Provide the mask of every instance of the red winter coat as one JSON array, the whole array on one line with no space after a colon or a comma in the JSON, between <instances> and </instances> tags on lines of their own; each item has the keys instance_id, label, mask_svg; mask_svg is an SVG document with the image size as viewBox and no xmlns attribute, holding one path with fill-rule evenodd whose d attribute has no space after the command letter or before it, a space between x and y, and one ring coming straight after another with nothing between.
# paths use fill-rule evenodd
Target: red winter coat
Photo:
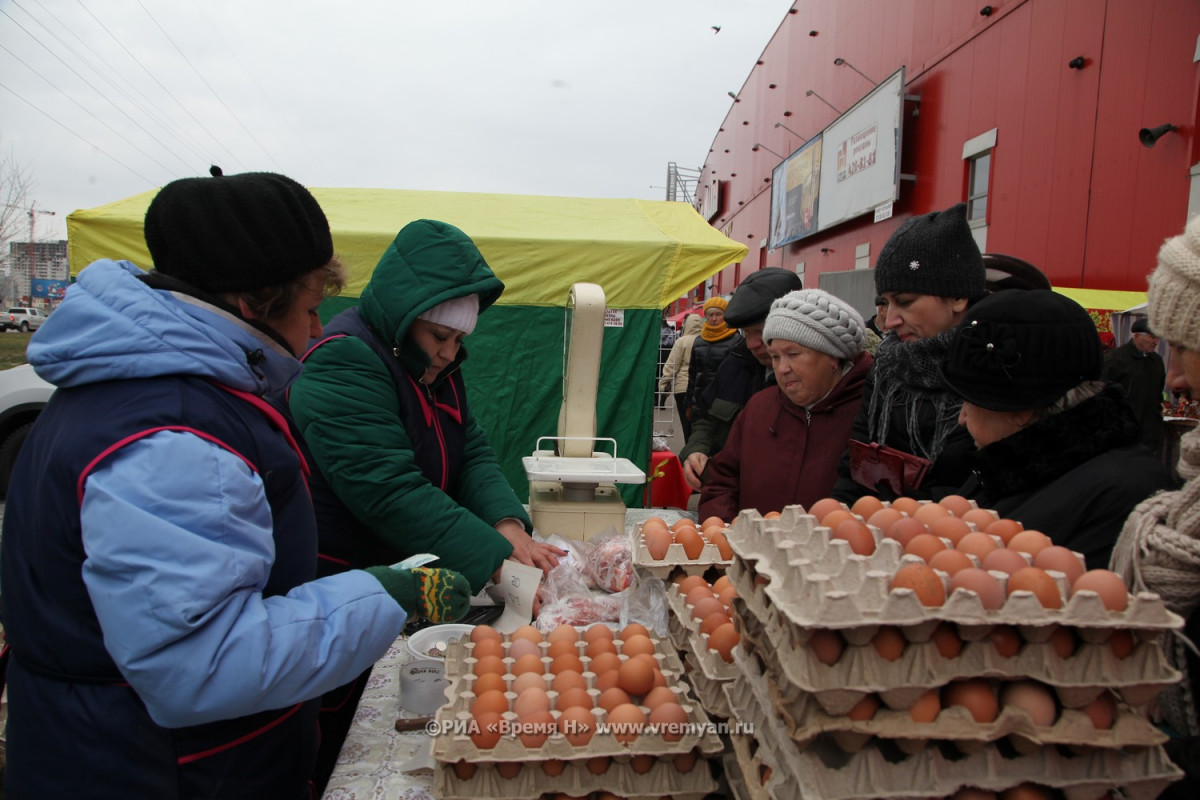
<instances>
[{"instance_id":1,"label":"red winter coat","mask_svg":"<svg viewBox=\"0 0 1200 800\"><path fill-rule=\"evenodd\" d=\"M761 513L780 510L787 505L800 504L806 508L830 494L837 476L837 464L848 445L853 424L863 399L865 376L874 359L863 351L831 392L809 411L789 401L778 386L770 386L755 394L735 420L725 445L709 462L708 477L703 485L699 507L699 519L714 515L727 521L732 520L742 508L755 508Z\"/></svg>"}]
</instances>

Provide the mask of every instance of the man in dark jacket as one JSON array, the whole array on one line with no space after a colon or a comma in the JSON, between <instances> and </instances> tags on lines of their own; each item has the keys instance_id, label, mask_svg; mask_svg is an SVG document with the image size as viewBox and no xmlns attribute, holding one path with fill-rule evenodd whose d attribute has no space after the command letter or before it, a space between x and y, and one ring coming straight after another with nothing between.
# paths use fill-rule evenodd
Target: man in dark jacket
<instances>
[{"instance_id":1,"label":"man in dark jacket","mask_svg":"<svg viewBox=\"0 0 1200 800\"><path fill-rule=\"evenodd\" d=\"M730 353L723 359L711 383L697 400L692 410L691 433L679 455L684 467L685 479L694 490L699 491L708 459L723 447L734 420L751 396L773 381L770 358L763 337L763 330L772 303L789 292L803 288L802 280L792 271L775 267L767 267L751 274L737 287L725 311L726 324L741 330L737 342Z\"/></svg>"},{"instance_id":2,"label":"man in dark jacket","mask_svg":"<svg viewBox=\"0 0 1200 800\"><path fill-rule=\"evenodd\" d=\"M1162 399L1166 376L1165 366L1162 358L1156 351L1159 340L1149 328L1147 321L1143 316L1133 323L1131 340L1107 353L1104 358L1102 378L1108 382L1119 384L1123 389L1142 428L1142 441L1154 451L1160 446L1165 434L1162 416Z\"/></svg>"}]
</instances>

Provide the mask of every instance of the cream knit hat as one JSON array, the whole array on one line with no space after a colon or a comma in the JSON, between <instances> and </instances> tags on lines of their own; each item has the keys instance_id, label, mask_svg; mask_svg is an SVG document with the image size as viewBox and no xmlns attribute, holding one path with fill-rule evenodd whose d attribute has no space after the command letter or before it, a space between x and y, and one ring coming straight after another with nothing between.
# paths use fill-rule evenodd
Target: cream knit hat
<instances>
[{"instance_id":1,"label":"cream knit hat","mask_svg":"<svg viewBox=\"0 0 1200 800\"><path fill-rule=\"evenodd\" d=\"M1200 214L1190 219L1182 234L1166 240L1158 254L1158 266L1149 279L1148 305L1150 328L1160 337L1193 350L1200 350Z\"/></svg>"},{"instance_id":2,"label":"cream knit hat","mask_svg":"<svg viewBox=\"0 0 1200 800\"><path fill-rule=\"evenodd\" d=\"M448 300L421 313L417 318L458 330L469 335L475 329L479 313L479 298L477 294L470 294Z\"/></svg>"},{"instance_id":3,"label":"cream knit hat","mask_svg":"<svg viewBox=\"0 0 1200 800\"><path fill-rule=\"evenodd\" d=\"M764 327L763 339L767 342L780 337L840 359L853 359L863 348L865 324L857 311L833 295L818 289L801 289L787 294L773 302Z\"/></svg>"}]
</instances>

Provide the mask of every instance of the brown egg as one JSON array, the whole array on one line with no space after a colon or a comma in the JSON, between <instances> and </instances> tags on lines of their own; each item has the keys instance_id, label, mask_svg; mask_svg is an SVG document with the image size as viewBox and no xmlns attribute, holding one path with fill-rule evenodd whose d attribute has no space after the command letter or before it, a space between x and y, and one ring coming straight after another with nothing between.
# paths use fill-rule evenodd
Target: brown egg
<instances>
[{"instance_id":1,"label":"brown egg","mask_svg":"<svg viewBox=\"0 0 1200 800\"><path fill-rule=\"evenodd\" d=\"M910 517L902 517L890 526L886 531L886 536L899 542L902 547L906 547L910 541L918 535L929 533L928 526L924 523Z\"/></svg>"},{"instance_id":2,"label":"brown egg","mask_svg":"<svg viewBox=\"0 0 1200 800\"><path fill-rule=\"evenodd\" d=\"M476 659L491 655L502 658L505 654L503 645L501 639L488 639L486 638L473 645L470 651L470 655Z\"/></svg>"},{"instance_id":3,"label":"brown egg","mask_svg":"<svg viewBox=\"0 0 1200 800\"><path fill-rule=\"evenodd\" d=\"M974 556L981 561L989 554L1000 546L990 534L979 532L970 532L960 538L956 544L956 549L966 554Z\"/></svg>"},{"instance_id":4,"label":"brown egg","mask_svg":"<svg viewBox=\"0 0 1200 800\"><path fill-rule=\"evenodd\" d=\"M1005 683L1001 688L999 702L1002 707L1014 707L1024 710L1030 717L1034 725L1044 727L1052 726L1056 721L1058 714L1056 699L1054 693L1042 683L1031 680L1019 680Z\"/></svg>"},{"instance_id":5,"label":"brown egg","mask_svg":"<svg viewBox=\"0 0 1200 800\"><path fill-rule=\"evenodd\" d=\"M1111 693L1106 690L1080 709L1087 716L1096 730L1106 730L1111 728L1116 718L1118 710L1115 699Z\"/></svg>"},{"instance_id":6,"label":"brown egg","mask_svg":"<svg viewBox=\"0 0 1200 800\"><path fill-rule=\"evenodd\" d=\"M573 643L577 642L579 638L579 632L575 627L569 624L563 623L554 628L544 639L552 645L557 642L562 641Z\"/></svg>"},{"instance_id":7,"label":"brown egg","mask_svg":"<svg viewBox=\"0 0 1200 800\"><path fill-rule=\"evenodd\" d=\"M1129 596L1125 583L1120 576L1113 572L1103 569L1095 569L1086 572L1073 582L1071 590L1072 596L1081 591L1088 591L1095 592L1100 598L1107 610L1112 611L1123 611L1127 608Z\"/></svg>"},{"instance_id":8,"label":"brown egg","mask_svg":"<svg viewBox=\"0 0 1200 800\"><path fill-rule=\"evenodd\" d=\"M987 527L993 522L997 520L997 516L990 510L974 508L959 516L966 522L973 525L977 531L986 531Z\"/></svg>"},{"instance_id":9,"label":"brown egg","mask_svg":"<svg viewBox=\"0 0 1200 800\"><path fill-rule=\"evenodd\" d=\"M694 586L688 591L684 598L685 605L695 606L701 600L705 598L714 598L715 595L707 583L703 586Z\"/></svg>"},{"instance_id":10,"label":"brown egg","mask_svg":"<svg viewBox=\"0 0 1200 800\"><path fill-rule=\"evenodd\" d=\"M949 800L997 800L997 796L995 792L977 788L978 787L965 787L952 794Z\"/></svg>"},{"instance_id":11,"label":"brown egg","mask_svg":"<svg viewBox=\"0 0 1200 800\"><path fill-rule=\"evenodd\" d=\"M502 635L492 627L487 625L477 625L472 630L470 636L470 641L476 644L486 640L503 641Z\"/></svg>"},{"instance_id":12,"label":"brown egg","mask_svg":"<svg viewBox=\"0 0 1200 800\"><path fill-rule=\"evenodd\" d=\"M503 719L500 713L484 711L472 714L473 724L469 735L476 748L483 750L491 750L499 740L502 734Z\"/></svg>"},{"instance_id":13,"label":"brown egg","mask_svg":"<svg viewBox=\"0 0 1200 800\"><path fill-rule=\"evenodd\" d=\"M934 721L941 709L941 702L938 689L931 689L919 697L908 710L912 721L919 723L928 723Z\"/></svg>"},{"instance_id":14,"label":"brown egg","mask_svg":"<svg viewBox=\"0 0 1200 800\"><path fill-rule=\"evenodd\" d=\"M569 670L581 673L585 670L582 660L576 655L572 653L565 653L554 658L551 662L549 668L550 673L556 675L565 670Z\"/></svg>"},{"instance_id":15,"label":"brown egg","mask_svg":"<svg viewBox=\"0 0 1200 800\"><path fill-rule=\"evenodd\" d=\"M940 538L949 540L953 546L957 546L959 541L969 534L973 532L966 522L958 518L946 515L927 522L930 533Z\"/></svg>"},{"instance_id":16,"label":"brown egg","mask_svg":"<svg viewBox=\"0 0 1200 800\"><path fill-rule=\"evenodd\" d=\"M691 772L695 765L697 760L696 750L695 749L675 756L672 760L672 765L679 774L686 774Z\"/></svg>"},{"instance_id":17,"label":"brown egg","mask_svg":"<svg viewBox=\"0 0 1200 800\"><path fill-rule=\"evenodd\" d=\"M905 517L899 510L888 508L882 508L867 518L868 524L875 527L881 531L885 532L896 522Z\"/></svg>"},{"instance_id":18,"label":"brown egg","mask_svg":"<svg viewBox=\"0 0 1200 800\"><path fill-rule=\"evenodd\" d=\"M732 586L728 586L719 593L718 598L727 609L732 608L732 599L738 596L736 588Z\"/></svg>"},{"instance_id":19,"label":"brown egg","mask_svg":"<svg viewBox=\"0 0 1200 800\"><path fill-rule=\"evenodd\" d=\"M918 556L928 563L935 553L948 549L943 540L928 533L915 535L905 547L905 554Z\"/></svg>"},{"instance_id":20,"label":"brown egg","mask_svg":"<svg viewBox=\"0 0 1200 800\"><path fill-rule=\"evenodd\" d=\"M677 702L667 702L659 705L650 711L648 721L666 742L675 742L681 740L687 731L689 720L687 712Z\"/></svg>"},{"instance_id":21,"label":"brown egg","mask_svg":"<svg viewBox=\"0 0 1200 800\"><path fill-rule=\"evenodd\" d=\"M984 570L1002 572L1010 575L1014 572L1030 565L1029 559L1019 552L1005 548L998 548L983 558L981 566Z\"/></svg>"},{"instance_id":22,"label":"brown egg","mask_svg":"<svg viewBox=\"0 0 1200 800\"><path fill-rule=\"evenodd\" d=\"M635 774L647 774L657 761L657 757L653 755L644 754L634 756L629 760L630 767ZM597 800L603 797L603 794L598 796Z\"/></svg>"},{"instance_id":23,"label":"brown egg","mask_svg":"<svg viewBox=\"0 0 1200 800\"><path fill-rule=\"evenodd\" d=\"M688 597L688 594L699 587L707 588L711 593L712 590L708 583L702 575L691 575L682 578L676 585L676 591L684 598Z\"/></svg>"},{"instance_id":24,"label":"brown egg","mask_svg":"<svg viewBox=\"0 0 1200 800\"><path fill-rule=\"evenodd\" d=\"M1034 556L1033 565L1044 570L1061 572L1066 576L1068 584L1073 584L1085 572L1085 566L1079 555L1064 546L1053 545L1042 550Z\"/></svg>"},{"instance_id":25,"label":"brown egg","mask_svg":"<svg viewBox=\"0 0 1200 800\"><path fill-rule=\"evenodd\" d=\"M646 714L637 706L627 703L617 705L608 711L607 723L616 740L623 743L633 742L643 731L647 720Z\"/></svg>"},{"instance_id":26,"label":"brown egg","mask_svg":"<svg viewBox=\"0 0 1200 800\"><path fill-rule=\"evenodd\" d=\"M518 695L522 692L529 688L535 688L546 689L547 686L544 674L535 671L531 671L515 676L510 687L511 691Z\"/></svg>"},{"instance_id":27,"label":"brown egg","mask_svg":"<svg viewBox=\"0 0 1200 800\"><path fill-rule=\"evenodd\" d=\"M676 532L675 537L675 542L683 547L685 555L688 560L695 560L700 557L704 547L704 541L697 531L685 528Z\"/></svg>"},{"instance_id":28,"label":"brown egg","mask_svg":"<svg viewBox=\"0 0 1200 800\"><path fill-rule=\"evenodd\" d=\"M504 679L503 675L495 673L485 673L485 674L477 676L475 681L469 685L471 689L476 695L480 695L485 692L493 690L503 692L507 689L507 685Z\"/></svg>"},{"instance_id":29,"label":"brown egg","mask_svg":"<svg viewBox=\"0 0 1200 800\"><path fill-rule=\"evenodd\" d=\"M715 531L709 535L709 542L717 547L722 561L732 560L733 556L733 551L731 546L728 541L727 537L723 531Z\"/></svg>"},{"instance_id":30,"label":"brown egg","mask_svg":"<svg viewBox=\"0 0 1200 800\"><path fill-rule=\"evenodd\" d=\"M502 691L490 690L478 694L468 707L473 716L482 713L492 713L501 714L509 710L509 702Z\"/></svg>"},{"instance_id":31,"label":"brown egg","mask_svg":"<svg viewBox=\"0 0 1200 800\"><path fill-rule=\"evenodd\" d=\"M731 617L723 604L721 609L711 613L702 620L699 629L700 633L711 635L712 631L721 625L732 621Z\"/></svg>"},{"instance_id":32,"label":"brown egg","mask_svg":"<svg viewBox=\"0 0 1200 800\"><path fill-rule=\"evenodd\" d=\"M453 769L457 777L461 780L469 780L474 776L476 769L476 765L465 760L461 760L453 764Z\"/></svg>"},{"instance_id":33,"label":"brown egg","mask_svg":"<svg viewBox=\"0 0 1200 800\"><path fill-rule=\"evenodd\" d=\"M614 668L605 672L598 674L593 681L592 687L601 693L609 689L617 686L618 670Z\"/></svg>"},{"instance_id":34,"label":"brown egg","mask_svg":"<svg viewBox=\"0 0 1200 800\"><path fill-rule=\"evenodd\" d=\"M551 777L558 777L565 771L566 763L563 759L548 759L541 762L541 768L544 774Z\"/></svg>"},{"instance_id":35,"label":"brown egg","mask_svg":"<svg viewBox=\"0 0 1200 800\"><path fill-rule=\"evenodd\" d=\"M1020 552L1027 553L1033 558L1042 550L1052 545L1052 540L1042 532L1030 529L1021 531L1015 534L1006 544L1008 548Z\"/></svg>"},{"instance_id":36,"label":"brown egg","mask_svg":"<svg viewBox=\"0 0 1200 800\"><path fill-rule=\"evenodd\" d=\"M733 659L732 649L740 642L740 637L732 623L727 623L716 628L708 639L707 645L709 650L714 650L726 663L732 663Z\"/></svg>"},{"instance_id":37,"label":"brown egg","mask_svg":"<svg viewBox=\"0 0 1200 800\"><path fill-rule=\"evenodd\" d=\"M726 575L722 574L710 584L710 589L715 593L719 593L727 587L733 586L730 578Z\"/></svg>"},{"instance_id":38,"label":"brown egg","mask_svg":"<svg viewBox=\"0 0 1200 800\"><path fill-rule=\"evenodd\" d=\"M933 569L944 572L951 576L955 575L958 571L974 567L974 564L966 554L956 549L945 549L935 553L928 561L928 565Z\"/></svg>"},{"instance_id":39,"label":"brown egg","mask_svg":"<svg viewBox=\"0 0 1200 800\"><path fill-rule=\"evenodd\" d=\"M1017 570L1008 579L1007 592L1009 596L1018 591L1026 590L1032 592L1044 608L1056 609L1062 607L1062 598L1057 583L1044 570L1032 566Z\"/></svg>"},{"instance_id":40,"label":"brown egg","mask_svg":"<svg viewBox=\"0 0 1200 800\"><path fill-rule=\"evenodd\" d=\"M849 510L842 508L838 508L826 514L821 520L821 525L834 531L842 522L855 519L854 515Z\"/></svg>"},{"instance_id":41,"label":"brown egg","mask_svg":"<svg viewBox=\"0 0 1200 800\"><path fill-rule=\"evenodd\" d=\"M660 560L664 559L673 541L671 533L665 529L660 530L656 529L643 529L643 538L646 549L651 559L656 560Z\"/></svg>"},{"instance_id":42,"label":"brown egg","mask_svg":"<svg viewBox=\"0 0 1200 800\"><path fill-rule=\"evenodd\" d=\"M619 705L631 703L631 699L628 693L618 687L612 687L601 692L597 701L597 705L607 711L610 711Z\"/></svg>"},{"instance_id":43,"label":"brown egg","mask_svg":"<svg viewBox=\"0 0 1200 800\"><path fill-rule=\"evenodd\" d=\"M579 672L571 670L565 670L555 674L551 684L551 689L561 694L572 689L587 689L587 682L583 675Z\"/></svg>"},{"instance_id":44,"label":"brown egg","mask_svg":"<svg viewBox=\"0 0 1200 800\"><path fill-rule=\"evenodd\" d=\"M585 746L591 740L595 726L595 717L590 709L579 706L573 706L569 708L562 709L558 722L559 729L570 744L575 747Z\"/></svg>"},{"instance_id":45,"label":"brown egg","mask_svg":"<svg viewBox=\"0 0 1200 800\"><path fill-rule=\"evenodd\" d=\"M533 672L539 674L545 674L545 665L539 656L530 654L522 656L515 661L512 668L512 675L518 676L524 673Z\"/></svg>"},{"instance_id":46,"label":"brown egg","mask_svg":"<svg viewBox=\"0 0 1200 800\"><path fill-rule=\"evenodd\" d=\"M968 512L974 508L973 502L960 495L953 494L943 497L937 503L956 517L961 518Z\"/></svg>"},{"instance_id":47,"label":"brown egg","mask_svg":"<svg viewBox=\"0 0 1200 800\"><path fill-rule=\"evenodd\" d=\"M507 672L506 666L500 657L493 656L486 656L481 658L473 665L472 672L478 676L491 673L503 675Z\"/></svg>"},{"instance_id":48,"label":"brown egg","mask_svg":"<svg viewBox=\"0 0 1200 800\"><path fill-rule=\"evenodd\" d=\"M640 634L635 634L624 639L620 651L623 655L632 656L641 653L646 653L652 655L655 653L655 645L648 636Z\"/></svg>"},{"instance_id":49,"label":"brown egg","mask_svg":"<svg viewBox=\"0 0 1200 800\"><path fill-rule=\"evenodd\" d=\"M603 653L617 654L617 647L614 640L601 637L597 637L586 645L585 653L588 657L593 659Z\"/></svg>"},{"instance_id":50,"label":"brown egg","mask_svg":"<svg viewBox=\"0 0 1200 800\"><path fill-rule=\"evenodd\" d=\"M697 526L694 520L687 517L681 517L670 524L670 528L674 533L684 529L697 530Z\"/></svg>"},{"instance_id":51,"label":"brown egg","mask_svg":"<svg viewBox=\"0 0 1200 800\"><path fill-rule=\"evenodd\" d=\"M662 703L667 702L678 703L678 698L674 691L665 686L652 688L643 698L642 705L648 709L652 710Z\"/></svg>"},{"instance_id":52,"label":"brown egg","mask_svg":"<svg viewBox=\"0 0 1200 800\"><path fill-rule=\"evenodd\" d=\"M933 607L942 606L945 601L945 587L937 573L926 565L918 564L908 564L897 571L891 582L891 589L907 588L912 589L918 600L924 607Z\"/></svg>"},{"instance_id":53,"label":"brown egg","mask_svg":"<svg viewBox=\"0 0 1200 800\"><path fill-rule=\"evenodd\" d=\"M602 652L595 656L591 657L590 661L585 670L590 670L598 675L608 671L617 669L620 666L621 660L616 652Z\"/></svg>"},{"instance_id":54,"label":"brown egg","mask_svg":"<svg viewBox=\"0 0 1200 800\"><path fill-rule=\"evenodd\" d=\"M726 613L725 605L716 596L711 596L700 599L691 609L690 612L693 620L698 621L702 620L709 615L713 613Z\"/></svg>"},{"instance_id":55,"label":"brown egg","mask_svg":"<svg viewBox=\"0 0 1200 800\"><path fill-rule=\"evenodd\" d=\"M1129 630L1117 630L1112 633L1108 639L1108 643L1115 656L1119 659L1123 659L1129 656L1133 651L1136 644L1132 634Z\"/></svg>"},{"instance_id":56,"label":"brown egg","mask_svg":"<svg viewBox=\"0 0 1200 800\"><path fill-rule=\"evenodd\" d=\"M719 517L714 515L710 515L701 522L700 527L703 530L711 526L722 528L726 526L726 522Z\"/></svg>"},{"instance_id":57,"label":"brown egg","mask_svg":"<svg viewBox=\"0 0 1200 800\"><path fill-rule=\"evenodd\" d=\"M781 513L778 511L769 511L762 515L764 519L777 519L781 517Z\"/></svg>"},{"instance_id":58,"label":"brown egg","mask_svg":"<svg viewBox=\"0 0 1200 800\"><path fill-rule=\"evenodd\" d=\"M654 680L654 669L639 658L632 658L625 661L618 670L617 686L631 696L641 697L647 693L653 688Z\"/></svg>"},{"instance_id":59,"label":"brown egg","mask_svg":"<svg viewBox=\"0 0 1200 800\"><path fill-rule=\"evenodd\" d=\"M876 548L876 544L873 536L866 524L857 519L852 518L844 521L837 526L831 538L846 541L849 545L852 552L856 554L865 556L873 554Z\"/></svg>"},{"instance_id":60,"label":"brown egg","mask_svg":"<svg viewBox=\"0 0 1200 800\"><path fill-rule=\"evenodd\" d=\"M611 628L603 623L595 623L585 628L582 634L582 638L588 645L599 639L606 639L612 641L615 637L615 633Z\"/></svg>"},{"instance_id":61,"label":"brown egg","mask_svg":"<svg viewBox=\"0 0 1200 800\"><path fill-rule=\"evenodd\" d=\"M585 765L588 771L595 775L601 775L606 773L611 763L611 757L607 756L597 756L586 760Z\"/></svg>"},{"instance_id":62,"label":"brown egg","mask_svg":"<svg viewBox=\"0 0 1200 800\"><path fill-rule=\"evenodd\" d=\"M519 722L521 727L519 735L519 739L526 748L536 749L541 747L549 736L557 731L557 723L555 717L548 711L535 711L520 716Z\"/></svg>"},{"instance_id":63,"label":"brown egg","mask_svg":"<svg viewBox=\"0 0 1200 800\"><path fill-rule=\"evenodd\" d=\"M510 641L527 640L539 645L544 639L540 631L535 627L531 625L525 625L514 631L511 636Z\"/></svg>"},{"instance_id":64,"label":"brown egg","mask_svg":"<svg viewBox=\"0 0 1200 800\"><path fill-rule=\"evenodd\" d=\"M880 656L888 661L894 661L900 658L907 646L907 641L897 626L885 625L880 627L870 641Z\"/></svg>"},{"instance_id":65,"label":"brown egg","mask_svg":"<svg viewBox=\"0 0 1200 800\"><path fill-rule=\"evenodd\" d=\"M900 497L891 502L890 507L898 510L910 516L911 516L920 508L921 504L917 499L909 497Z\"/></svg>"},{"instance_id":66,"label":"brown egg","mask_svg":"<svg viewBox=\"0 0 1200 800\"><path fill-rule=\"evenodd\" d=\"M956 572L951 578L949 589L950 595L960 588L976 594L985 610L997 610L1003 606L1006 598L1004 590L999 581L993 576L984 570L975 568L967 568Z\"/></svg>"},{"instance_id":67,"label":"brown egg","mask_svg":"<svg viewBox=\"0 0 1200 800\"><path fill-rule=\"evenodd\" d=\"M872 495L863 495L854 502L850 509L851 512L865 520L870 520L873 515L885 508L882 502L876 497Z\"/></svg>"},{"instance_id":68,"label":"brown egg","mask_svg":"<svg viewBox=\"0 0 1200 800\"><path fill-rule=\"evenodd\" d=\"M510 643L507 653L509 657L515 660L528 655L532 655L540 657L543 651L539 645L527 639L515 639Z\"/></svg>"},{"instance_id":69,"label":"brown egg","mask_svg":"<svg viewBox=\"0 0 1200 800\"><path fill-rule=\"evenodd\" d=\"M953 681L943 688L942 699L944 707L959 706L965 707L977 723L993 722L998 714L999 706L995 691L988 681L981 679L968 679Z\"/></svg>"},{"instance_id":70,"label":"brown egg","mask_svg":"<svg viewBox=\"0 0 1200 800\"><path fill-rule=\"evenodd\" d=\"M628 623L620 632L616 638L623 640L628 640L631 636L638 635L649 636L650 632L644 625L637 623ZM703 585L708 586L706 580Z\"/></svg>"},{"instance_id":71,"label":"brown egg","mask_svg":"<svg viewBox=\"0 0 1200 800\"><path fill-rule=\"evenodd\" d=\"M983 532L999 536L1007 547L1009 542L1016 534L1024 529L1021 523L1012 519L1001 518L989 523Z\"/></svg>"},{"instance_id":72,"label":"brown egg","mask_svg":"<svg viewBox=\"0 0 1200 800\"><path fill-rule=\"evenodd\" d=\"M642 523L642 530L653 529L669 530L669 528L665 521L661 517L655 516L651 516Z\"/></svg>"},{"instance_id":73,"label":"brown egg","mask_svg":"<svg viewBox=\"0 0 1200 800\"><path fill-rule=\"evenodd\" d=\"M835 510L845 510L845 506L839 501L829 497L820 499L815 502L807 509L807 513L814 517L819 521L823 519L826 515Z\"/></svg>"},{"instance_id":74,"label":"brown egg","mask_svg":"<svg viewBox=\"0 0 1200 800\"><path fill-rule=\"evenodd\" d=\"M928 525L932 525L935 520L950 515L948 510L935 502L921 503L916 510L910 513L912 517L921 521Z\"/></svg>"},{"instance_id":75,"label":"brown egg","mask_svg":"<svg viewBox=\"0 0 1200 800\"><path fill-rule=\"evenodd\" d=\"M1073 655L1076 650L1077 646L1075 635L1071 628L1059 626L1053 631L1050 638L1051 645L1058 657L1062 659L1066 659Z\"/></svg>"},{"instance_id":76,"label":"brown egg","mask_svg":"<svg viewBox=\"0 0 1200 800\"><path fill-rule=\"evenodd\" d=\"M1050 792L1038 786L1031 783L1022 783L1020 785L1007 789L999 794L1000 800L1050 800L1051 796Z\"/></svg>"},{"instance_id":77,"label":"brown egg","mask_svg":"<svg viewBox=\"0 0 1200 800\"><path fill-rule=\"evenodd\" d=\"M963 642L954 625L948 622L941 622L934 630L932 634L932 640L941 656L948 659L955 658L962 652Z\"/></svg>"},{"instance_id":78,"label":"brown egg","mask_svg":"<svg viewBox=\"0 0 1200 800\"><path fill-rule=\"evenodd\" d=\"M550 644L546 651L546 655L553 659L565 654L578 655L578 647L576 641L569 641L564 639L560 639Z\"/></svg>"},{"instance_id":79,"label":"brown egg","mask_svg":"<svg viewBox=\"0 0 1200 800\"><path fill-rule=\"evenodd\" d=\"M995 647L999 655L1004 658L1014 657L1021 649L1023 642L1016 630L1012 626L1004 625L998 625L989 630L988 637Z\"/></svg>"},{"instance_id":80,"label":"brown egg","mask_svg":"<svg viewBox=\"0 0 1200 800\"><path fill-rule=\"evenodd\" d=\"M845 647L845 640L838 631L831 629L816 629L810 636L807 645L812 651L817 660L826 665L832 665L838 661Z\"/></svg>"},{"instance_id":81,"label":"brown egg","mask_svg":"<svg viewBox=\"0 0 1200 800\"><path fill-rule=\"evenodd\" d=\"M875 715L881 704L877 696L873 694L866 694L850 709L846 716L851 720L860 721L864 721L872 719Z\"/></svg>"},{"instance_id":82,"label":"brown egg","mask_svg":"<svg viewBox=\"0 0 1200 800\"><path fill-rule=\"evenodd\" d=\"M525 718L528 713L535 711L549 711L551 707L551 700L545 688L531 687L521 692L513 702L512 709L520 718Z\"/></svg>"}]
</instances>

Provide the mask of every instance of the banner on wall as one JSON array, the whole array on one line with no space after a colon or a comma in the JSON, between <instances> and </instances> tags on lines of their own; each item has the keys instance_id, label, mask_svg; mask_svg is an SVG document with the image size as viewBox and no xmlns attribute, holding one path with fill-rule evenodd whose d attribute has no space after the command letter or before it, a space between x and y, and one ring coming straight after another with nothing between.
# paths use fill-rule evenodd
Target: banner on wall
<instances>
[{"instance_id":1,"label":"banner on wall","mask_svg":"<svg viewBox=\"0 0 1200 800\"><path fill-rule=\"evenodd\" d=\"M45 298L53 300L62 300L66 290L67 282L61 280L33 279L31 282L31 292L33 297L38 298Z\"/></svg>"},{"instance_id":2,"label":"banner on wall","mask_svg":"<svg viewBox=\"0 0 1200 800\"><path fill-rule=\"evenodd\" d=\"M772 172L771 225L770 248L774 249L867 213L898 199L899 171L905 68L901 67L820 132L781 162Z\"/></svg>"}]
</instances>

